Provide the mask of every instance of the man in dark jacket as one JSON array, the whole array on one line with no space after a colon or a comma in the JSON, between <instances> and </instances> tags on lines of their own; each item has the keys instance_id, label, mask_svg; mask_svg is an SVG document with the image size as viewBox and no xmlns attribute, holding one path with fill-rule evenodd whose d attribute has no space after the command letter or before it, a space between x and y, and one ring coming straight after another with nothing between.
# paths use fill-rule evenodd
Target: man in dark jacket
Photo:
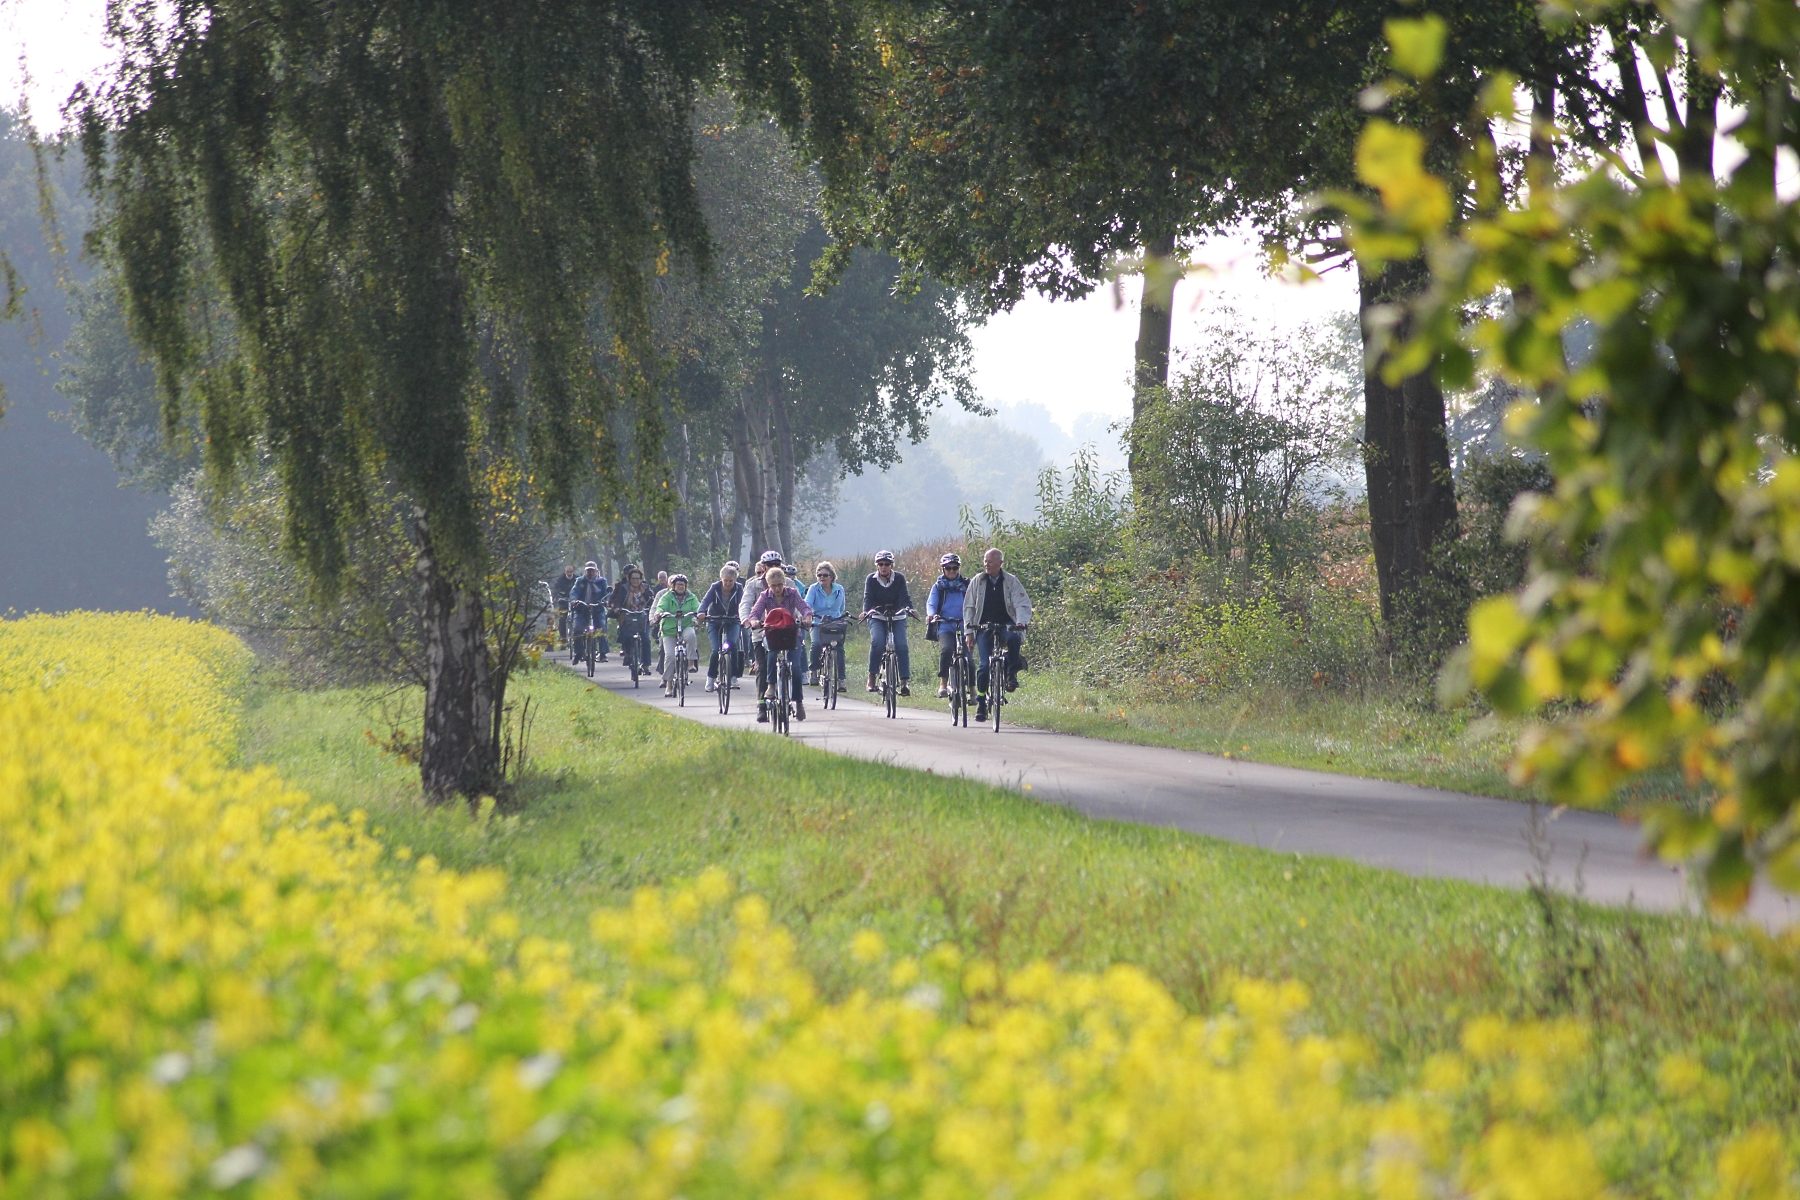
<instances>
[{"instance_id":1,"label":"man in dark jacket","mask_svg":"<svg viewBox=\"0 0 1800 1200\"><path fill-rule=\"evenodd\" d=\"M869 692L877 691L875 678L890 635L895 639L901 678L899 692L909 696L910 662L904 617L869 616L883 609L894 611L912 607L905 576L894 570L894 554L883 549L875 557L877 570L866 577L863 596L863 614L871 623L871 643L866 686Z\"/></svg>"},{"instance_id":2,"label":"man in dark jacket","mask_svg":"<svg viewBox=\"0 0 1800 1200\"><path fill-rule=\"evenodd\" d=\"M597 640L598 661L606 662L608 648L602 608L607 601L611 588L595 561L589 561L585 565L582 575L574 581L569 594L570 601L584 606L574 610L570 626L570 638L590 635ZM584 647L583 654L591 651Z\"/></svg>"}]
</instances>

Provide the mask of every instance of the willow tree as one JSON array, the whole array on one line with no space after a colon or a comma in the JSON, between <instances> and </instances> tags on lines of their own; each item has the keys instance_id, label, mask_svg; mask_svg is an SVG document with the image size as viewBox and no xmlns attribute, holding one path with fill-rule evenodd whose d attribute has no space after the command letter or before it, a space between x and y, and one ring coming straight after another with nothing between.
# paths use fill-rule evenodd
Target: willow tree
<instances>
[{"instance_id":1,"label":"willow tree","mask_svg":"<svg viewBox=\"0 0 1800 1200\"><path fill-rule=\"evenodd\" d=\"M598 370L588 314L603 305L619 352L629 359L646 343L648 281L671 254L706 262L708 239L692 182L690 115L699 85L725 76L791 127L809 124L835 145L843 120L825 105L839 95L843 15L831 0L543 3L471 5L409 0L353 4L211 0L148 7L112 0L108 19L123 55L115 77L84 100L83 128L92 184L104 207L95 240L121 273L128 323L153 360L167 426L197 408L209 470L226 477L253 451L270 456L286 495L284 547L321 592L336 588L346 559L345 534L371 503L371 478L408 496L428 656L421 780L430 799L479 794L498 782L479 591L484 562L476 467L485 449L517 453L535 474L551 512L569 514L579 480L620 481L661 471L658 417L645 392Z\"/></svg>"}]
</instances>

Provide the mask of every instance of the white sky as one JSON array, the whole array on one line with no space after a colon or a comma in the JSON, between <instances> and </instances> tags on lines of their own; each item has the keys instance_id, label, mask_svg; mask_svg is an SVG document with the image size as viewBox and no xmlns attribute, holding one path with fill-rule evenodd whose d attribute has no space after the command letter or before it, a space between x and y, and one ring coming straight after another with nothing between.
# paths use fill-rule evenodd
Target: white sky
<instances>
[{"instance_id":1,"label":"white sky","mask_svg":"<svg viewBox=\"0 0 1800 1200\"><path fill-rule=\"evenodd\" d=\"M1067 431L1086 412L1115 419L1129 414L1131 366L1141 282L1130 277L1079 302L1052 302L1033 295L973 333L976 384L985 401L1002 407L1023 403L1042 404ZM0 0L0 103L12 104L23 94L39 127L56 127L60 105L78 81L104 67L109 57L102 44L103 0ZM1176 354L1193 346L1205 304L1225 297L1247 315L1279 324L1298 319L1312 320L1355 305L1353 282L1340 274L1306 289L1262 279L1254 249L1247 241L1224 240L1198 256L1211 268L1184 281L1177 291L1174 340Z\"/></svg>"}]
</instances>

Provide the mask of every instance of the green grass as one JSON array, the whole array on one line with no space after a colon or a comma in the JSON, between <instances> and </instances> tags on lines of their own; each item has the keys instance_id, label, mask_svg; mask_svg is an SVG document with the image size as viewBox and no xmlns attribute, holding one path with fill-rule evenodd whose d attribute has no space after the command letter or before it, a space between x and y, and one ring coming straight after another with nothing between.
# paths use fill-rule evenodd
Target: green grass
<instances>
[{"instance_id":1,"label":"green grass","mask_svg":"<svg viewBox=\"0 0 1800 1200\"><path fill-rule=\"evenodd\" d=\"M1625 1108L1654 1103L1654 1065L1676 1047L1698 1055L1731 1083L1737 1106L1768 1114L1800 1112L1800 956L1751 931L1691 919L1635 915L1456 882L1421 880L1334 861L1265 852L1166 830L1102 823L995 788L842 758L762 734L705 728L603 693L559 670L536 670L515 685L537 713L518 814L474 823L462 809L428 812L419 805L415 771L370 744L406 713L381 713L371 691L297 692L265 683L249 703L245 753L320 797L369 810L379 837L459 868L500 867L511 879L511 902L528 929L585 947L588 913L626 899L636 887L685 879L716 863L767 897L827 990L848 987L843 950L855 929L876 928L892 945L920 952L944 939L1009 966L1044 957L1078 969L1132 961L1159 977L1183 1003L1199 1010L1220 1003L1223 985L1238 974L1299 979L1311 989L1322 1026L1368 1036L1390 1071L1412 1070L1476 1014L1583 1016L1597 1029L1601 1090Z\"/></svg>"}]
</instances>

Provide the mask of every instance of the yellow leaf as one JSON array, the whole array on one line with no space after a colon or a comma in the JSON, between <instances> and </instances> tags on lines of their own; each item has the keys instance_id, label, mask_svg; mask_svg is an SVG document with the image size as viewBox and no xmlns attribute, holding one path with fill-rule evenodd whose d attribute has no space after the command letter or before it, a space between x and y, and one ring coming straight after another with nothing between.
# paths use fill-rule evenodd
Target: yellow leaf
<instances>
[{"instance_id":1,"label":"yellow leaf","mask_svg":"<svg viewBox=\"0 0 1800 1200\"><path fill-rule=\"evenodd\" d=\"M1442 60L1447 34L1447 24L1440 16L1429 14L1417 19L1391 18L1384 22L1384 29L1390 48L1390 60L1394 68L1416 80L1424 80L1435 74Z\"/></svg>"}]
</instances>

